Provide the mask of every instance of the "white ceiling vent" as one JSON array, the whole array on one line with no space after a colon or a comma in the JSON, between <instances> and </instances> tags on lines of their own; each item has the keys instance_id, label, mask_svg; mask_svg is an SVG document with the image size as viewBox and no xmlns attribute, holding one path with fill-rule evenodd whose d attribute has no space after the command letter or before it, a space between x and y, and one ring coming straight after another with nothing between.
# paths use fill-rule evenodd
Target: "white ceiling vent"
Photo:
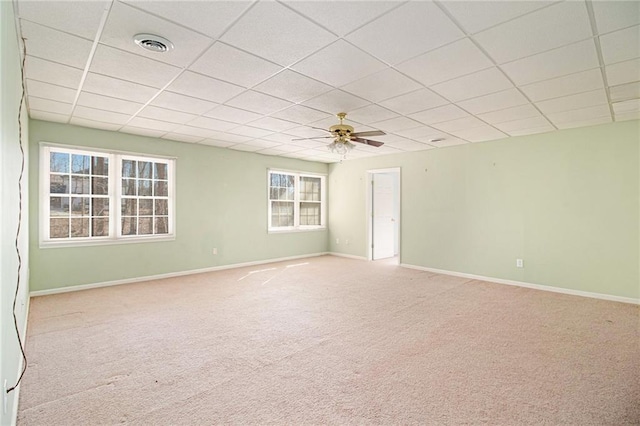
<instances>
[{"instance_id":1,"label":"white ceiling vent","mask_svg":"<svg viewBox=\"0 0 640 426\"><path fill-rule=\"evenodd\" d=\"M170 41L160 36L149 34L138 34L134 36L134 42L139 46L147 50L158 53L162 53L167 52L172 50L174 46Z\"/></svg>"}]
</instances>

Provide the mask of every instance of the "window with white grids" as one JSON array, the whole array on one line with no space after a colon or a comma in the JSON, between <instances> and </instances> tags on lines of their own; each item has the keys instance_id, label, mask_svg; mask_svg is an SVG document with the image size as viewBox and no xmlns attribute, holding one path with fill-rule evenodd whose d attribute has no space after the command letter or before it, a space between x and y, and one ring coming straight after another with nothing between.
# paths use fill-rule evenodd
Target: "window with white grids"
<instances>
[{"instance_id":1,"label":"window with white grids","mask_svg":"<svg viewBox=\"0 0 640 426\"><path fill-rule=\"evenodd\" d=\"M110 243L146 239L174 238L173 176L175 160L109 152L103 152L86 149L43 145L41 149L41 242L44 246L55 245Z\"/></svg>"},{"instance_id":2,"label":"window with white grids","mask_svg":"<svg viewBox=\"0 0 640 426\"><path fill-rule=\"evenodd\" d=\"M277 231L321 229L325 227L325 176L285 171L269 170L269 193L268 222L270 231Z\"/></svg>"}]
</instances>

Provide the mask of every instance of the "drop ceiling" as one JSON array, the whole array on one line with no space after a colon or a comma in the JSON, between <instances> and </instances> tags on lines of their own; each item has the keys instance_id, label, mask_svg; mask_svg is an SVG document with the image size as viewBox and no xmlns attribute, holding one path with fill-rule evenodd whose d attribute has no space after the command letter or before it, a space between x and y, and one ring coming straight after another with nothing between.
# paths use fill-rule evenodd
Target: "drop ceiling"
<instances>
[{"instance_id":1,"label":"drop ceiling","mask_svg":"<svg viewBox=\"0 0 640 426\"><path fill-rule=\"evenodd\" d=\"M29 114L32 118L171 140L322 162L339 162L339 157L326 149L327 139L295 141L291 139L326 136L320 129L337 123L335 112L347 111L347 122L360 131L383 129L385 136L372 138L386 143L380 148L358 145L347 157L352 159L403 152L445 148L449 146L640 118L640 1L414 1L42 1L18 0L15 4L19 30L26 41L25 75ZM148 52L135 44L132 37L139 33L157 34L171 41L176 48L167 53Z\"/></svg>"}]
</instances>

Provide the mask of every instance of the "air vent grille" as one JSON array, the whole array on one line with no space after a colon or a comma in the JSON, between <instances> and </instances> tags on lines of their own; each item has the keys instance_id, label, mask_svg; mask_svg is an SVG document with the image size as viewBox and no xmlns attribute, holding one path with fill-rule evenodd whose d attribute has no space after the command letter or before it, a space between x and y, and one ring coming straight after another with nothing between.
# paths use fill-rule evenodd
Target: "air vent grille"
<instances>
[{"instance_id":1,"label":"air vent grille","mask_svg":"<svg viewBox=\"0 0 640 426\"><path fill-rule=\"evenodd\" d=\"M134 37L134 42L140 47L152 52L158 53L162 53L167 52L172 50L174 46L170 41L162 37L156 35L148 34L139 34Z\"/></svg>"}]
</instances>

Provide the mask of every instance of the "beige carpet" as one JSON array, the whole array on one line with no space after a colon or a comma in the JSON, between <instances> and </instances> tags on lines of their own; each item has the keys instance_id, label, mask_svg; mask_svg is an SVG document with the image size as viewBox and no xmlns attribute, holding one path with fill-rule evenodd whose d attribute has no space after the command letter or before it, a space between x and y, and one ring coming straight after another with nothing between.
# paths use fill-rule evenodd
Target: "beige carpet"
<instances>
[{"instance_id":1,"label":"beige carpet","mask_svg":"<svg viewBox=\"0 0 640 426\"><path fill-rule=\"evenodd\" d=\"M640 351L639 306L544 292L405 269L386 262L369 262L328 256L36 298L31 300L27 352L31 364L21 387L19 425L84 425L125 423L154 425L237 424L576 424L640 424Z\"/></svg>"}]
</instances>

